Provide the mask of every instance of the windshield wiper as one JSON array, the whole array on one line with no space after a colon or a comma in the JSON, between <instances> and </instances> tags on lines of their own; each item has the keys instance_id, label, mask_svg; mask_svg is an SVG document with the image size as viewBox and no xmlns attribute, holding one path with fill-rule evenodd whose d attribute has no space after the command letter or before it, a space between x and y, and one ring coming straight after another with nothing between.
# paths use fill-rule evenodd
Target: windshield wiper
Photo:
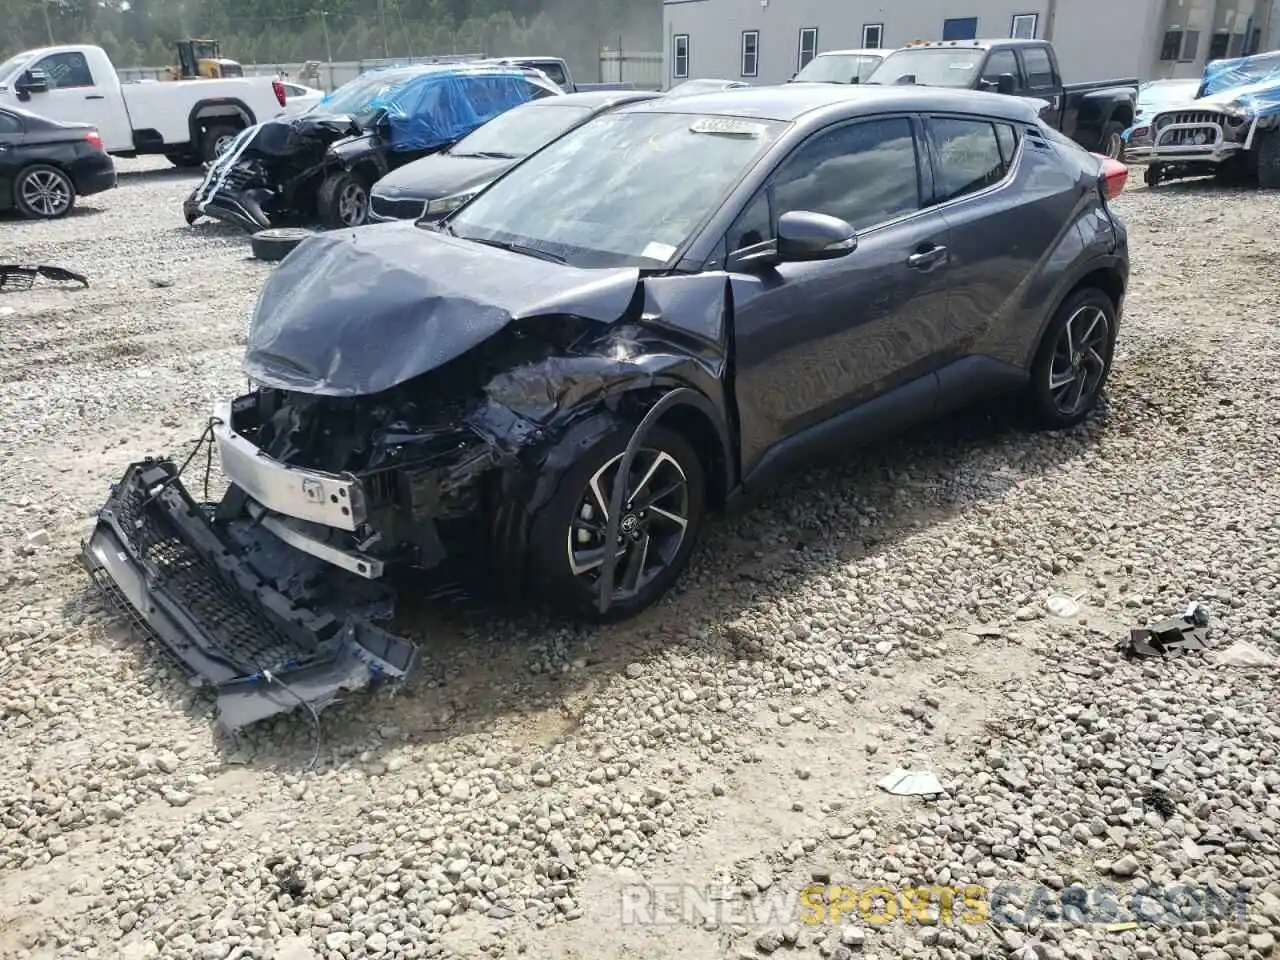
<instances>
[{"instance_id":1,"label":"windshield wiper","mask_svg":"<svg viewBox=\"0 0 1280 960\"><path fill-rule=\"evenodd\" d=\"M507 251L529 256L551 262L563 264L567 262L565 258L551 252L533 247L515 243L490 239L482 239L458 235L467 240Z\"/></svg>"}]
</instances>

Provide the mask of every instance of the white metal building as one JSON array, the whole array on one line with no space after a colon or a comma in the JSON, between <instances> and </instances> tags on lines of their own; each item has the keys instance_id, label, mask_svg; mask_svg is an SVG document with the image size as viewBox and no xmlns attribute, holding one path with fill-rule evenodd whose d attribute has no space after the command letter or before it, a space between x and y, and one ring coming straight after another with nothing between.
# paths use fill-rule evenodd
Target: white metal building
<instances>
[{"instance_id":1,"label":"white metal building","mask_svg":"<svg viewBox=\"0 0 1280 960\"><path fill-rule=\"evenodd\" d=\"M1128 77L1144 79L1199 76L1206 60L1258 52L1271 38L1272 9L1280 0L892 0L664 0L666 86L688 78L746 79L759 85L786 81L818 51L862 47L896 47L913 40L1018 37L1050 39L1054 44L1066 82Z\"/></svg>"}]
</instances>

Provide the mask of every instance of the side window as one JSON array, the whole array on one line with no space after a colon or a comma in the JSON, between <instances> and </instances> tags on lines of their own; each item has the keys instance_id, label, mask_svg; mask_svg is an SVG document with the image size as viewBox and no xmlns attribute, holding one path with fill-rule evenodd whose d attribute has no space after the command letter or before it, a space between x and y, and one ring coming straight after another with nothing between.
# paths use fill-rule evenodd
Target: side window
<instances>
[{"instance_id":1,"label":"side window","mask_svg":"<svg viewBox=\"0 0 1280 960\"><path fill-rule=\"evenodd\" d=\"M48 76L50 89L61 89L94 86L94 81L84 55L78 52L66 52L47 56L35 64L31 69L41 70Z\"/></svg>"},{"instance_id":2,"label":"side window","mask_svg":"<svg viewBox=\"0 0 1280 960\"><path fill-rule=\"evenodd\" d=\"M1023 56L1027 75L1026 80L1028 88L1037 89L1052 87L1056 84L1052 63L1045 47L1029 47L1023 49Z\"/></svg>"},{"instance_id":3,"label":"side window","mask_svg":"<svg viewBox=\"0 0 1280 960\"><path fill-rule=\"evenodd\" d=\"M945 202L989 187L1003 179L1008 169L994 125L990 121L952 118L934 118L929 121L930 133L934 147L936 159L934 167L936 202Z\"/></svg>"},{"instance_id":4,"label":"side window","mask_svg":"<svg viewBox=\"0 0 1280 960\"><path fill-rule=\"evenodd\" d=\"M23 132L24 127L20 120L16 117L6 112L0 111L0 134L18 134Z\"/></svg>"},{"instance_id":5,"label":"side window","mask_svg":"<svg viewBox=\"0 0 1280 960\"><path fill-rule=\"evenodd\" d=\"M1017 148L1017 134L1011 125L1003 123L996 123L995 127L1001 155L1006 167L1012 164Z\"/></svg>"},{"instance_id":6,"label":"side window","mask_svg":"<svg viewBox=\"0 0 1280 960\"><path fill-rule=\"evenodd\" d=\"M768 187L757 193L737 219L727 234L727 251L732 252L743 249L773 238L774 232L769 208Z\"/></svg>"},{"instance_id":7,"label":"side window","mask_svg":"<svg viewBox=\"0 0 1280 960\"><path fill-rule=\"evenodd\" d=\"M993 84L997 83L1001 75L1010 73L1014 78L1015 90L1023 88L1023 83L1016 56L1011 49L998 49L991 52L984 67L981 80Z\"/></svg>"},{"instance_id":8,"label":"side window","mask_svg":"<svg viewBox=\"0 0 1280 960\"><path fill-rule=\"evenodd\" d=\"M795 210L823 213L843 219L857 229L865 229L920 208L916 149L910 121L905 118L888 118L849 124L816 136L786 160L772 179L774 217Z\"/></svg>"}]
</instances>

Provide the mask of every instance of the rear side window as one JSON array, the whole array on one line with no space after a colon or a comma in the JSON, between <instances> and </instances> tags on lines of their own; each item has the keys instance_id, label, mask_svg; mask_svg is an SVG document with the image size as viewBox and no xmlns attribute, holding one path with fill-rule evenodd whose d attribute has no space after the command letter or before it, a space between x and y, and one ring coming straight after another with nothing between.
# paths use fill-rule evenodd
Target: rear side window
<instances>
[{"instance_id":1,"label":"rear side window","mask_svg":"<svg viewBox=\"0 0 1280 960\"><path fill-rule=\"evenodd\" d=\"M10 134L21 133L24 128L20 120L16 117L6 112L0 111L0 134Z\"/></svg>"},{"instance_id":2,"label":"rear side window","mask_svg":"<svg viewBox=\"0 0 1280 960\"><path fill-rule=\"evenodd\" d=\"M1030 47L1023 50L1023 57L1026 68L1028 86L1032 88L1041 88L1050 87L1056 84L1051 60L1046 49L1042 47Z\"/></svg>"},{"instance_id":3,"label":"rear side window","mask_svg":"<svg viewBox=\"0 0 1280 960\"><path fill-rule=\"evenodd\" d=\"M979 191L1000 182L1009 170L1009 162L1005 157L994 123L985 120L952 118L932 118L929 122L930 135L935 151L934 173L936 202L942 203Z\"/></svg>"},{"instance_id":4,"label":"rear side window","mask_svg":"<svg viewBox=\"0 0 1280 960\"><path fill-rule=\"evenodd\" d=\"M910 121L905 118L887 118L850 124L816 135L786 160L773 179L774 216L798 210L822 213L841 218L857 229L864 229L920 209L916 150Z\"/></svg>"},{"instance_id":5,"label":"rear side window","mask_svg":"<svg viewBox=\"0 0 1280 960\"><path fill-rule=\"evenodd\" d=\"M1017 150L1017 134L1011 125L1004 123L996 123L995 127L1002 157L1006 165L1011 165Z\"/></svg>"}]
</instances>

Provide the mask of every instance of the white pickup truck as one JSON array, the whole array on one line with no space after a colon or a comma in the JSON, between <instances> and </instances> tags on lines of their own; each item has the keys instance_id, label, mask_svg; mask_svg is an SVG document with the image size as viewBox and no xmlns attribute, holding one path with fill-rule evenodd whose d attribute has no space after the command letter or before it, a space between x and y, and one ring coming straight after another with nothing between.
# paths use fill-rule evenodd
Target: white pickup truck
<instances>
[{"instance_id":1,"label":"white pickup truck","mask_svg":"<svg viewBox=\"0 0 1280 960\"><path fill-rule=\"evenodd\" d=\"M122 82L104 49L89 45L67 45L28 50L0 63L0 105L11 104L56 120L96 125L107 152L122 157L161 153L177 166L197 166L212 159L241 129L283 113L287 94L281 82L268 77Z\"/></svg>"}]
</instances>

